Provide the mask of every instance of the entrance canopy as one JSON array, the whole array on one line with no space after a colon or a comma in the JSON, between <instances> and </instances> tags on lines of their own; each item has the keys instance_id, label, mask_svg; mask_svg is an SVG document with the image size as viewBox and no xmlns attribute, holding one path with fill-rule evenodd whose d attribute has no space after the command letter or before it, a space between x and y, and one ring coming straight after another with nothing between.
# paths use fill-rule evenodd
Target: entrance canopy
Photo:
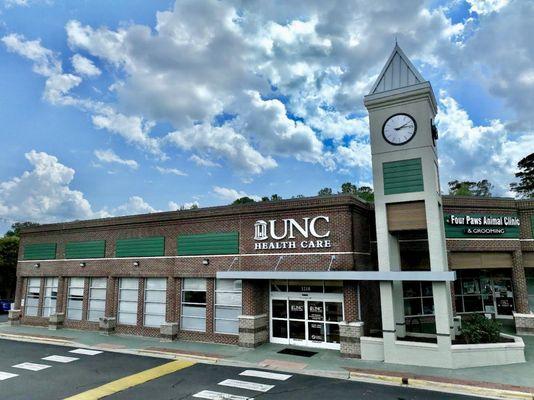
<instances>
[{"instance_id":1,"label":"entrance canopy","mask_svg":"<svg viewBox=\"0 0 534 400\"><path fill-rule=\"evenodd\" d=\"M217 279L247 279L272 280L277 279L300 280L327 280L382 281L456 281L456 273L453 271L441 271L437 272L431 271L221 271L216 273Z\"/></svg>"}]
</instances>

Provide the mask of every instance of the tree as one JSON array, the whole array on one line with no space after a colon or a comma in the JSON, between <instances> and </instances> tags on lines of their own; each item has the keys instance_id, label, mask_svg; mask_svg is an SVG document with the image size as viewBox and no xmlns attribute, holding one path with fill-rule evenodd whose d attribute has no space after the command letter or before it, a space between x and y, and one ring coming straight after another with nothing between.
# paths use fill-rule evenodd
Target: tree
<instances>
[{"instance_id":1,"label":"tree","mask_svg":"<svg viewBox=\"0 0 534 400\"><path fill-rule=\"evenodd\" d=\"M265 196L263 196L261 200L262 202L275 201L282 200L283 198L277 194L272 194L271 197Z\"/></svg>"},{"instance_id":2,"label":"tree","mask_svg":"<svg viewBox=\"0 0 534 400\"><path fill-rule=\"evenodd\" d=\"M487 180L485 179L480 181L475 182L471 181L460 181L456 180L448 182L449 190L449 195L462 196L489 197L491 197L491 190L493 189L493 185Z\"/></svg>"},{"instance_id":3,"label":"tree","mask_svg":"<svg viewBox=\"0 0 534 400\"><path fill-rule=\"evenodd\" d=\"M16 283L16 269L18 256L19 238L18 236L6 236L0 238L0 298L5 299L12 299L14 298Z\"/></svg>"},{"instance_id":4,"label":"tree","mask_svg":"<svg viewBox=\"0 0 534 400\"><path fill-rule=\"evenodd\" d=\"M346 194L356 194L358 189L355 185L349 182L346 182L341 185L341 193Z\"/></svg>"},{"instance_id":5,"label":"tree","mask_svg":"<svg viewBox=\"0 0 534 400\"><path fill-rule=\"evenodd\" d=\"M532 153L520 160L517 165L519 171L515 173L515 177L519 179L519 183L515 182L510 184L511 190L521 197L528 198L534 198L534 153Z\"/></svg>"},{"instance_id":6,"label":"tree","mask_svg":"<svg viewBox=\"0 0 534 400\"><path fill-rule=\"evenodd\" d=\"M232 203L233 205L246 204L251 203L255 203L255 200L249 197L245 196L237 199Z\"/></svg>"},{"instance_id":7,"label":"tree","mask_svg":"<svg viewBox=\"0 0 534 400\"><path fill-rule=\"evenodd\" d=\"M11 229L6 232L5 236L9 237L16 236L20 236L20 233L21 229L34 226L38 226L39 224L38 223L30 222L16 222L11 225Z\"/></svg>"},{"instance_id":8,"label":"tree","mask_svg":"<svg viewBox=\"0 0 534 400\"><path fill-rule=\"evenodd\" d=\"M331 196L333 193L331 188L326 187L321 189L318 192L318 196Z\"/></svg>"},{"instance_id":9,"label":"tree","mask_svg":"<svg viewBox=\"0 0 534 400\"><path fill-rule=\"evenodd\" d=\"M363 200L367 201L368 202L373 202L374 200L374 193L373 188L366 186L362 186L357 189L356 195Z\"/></svg>"}]
</instances>

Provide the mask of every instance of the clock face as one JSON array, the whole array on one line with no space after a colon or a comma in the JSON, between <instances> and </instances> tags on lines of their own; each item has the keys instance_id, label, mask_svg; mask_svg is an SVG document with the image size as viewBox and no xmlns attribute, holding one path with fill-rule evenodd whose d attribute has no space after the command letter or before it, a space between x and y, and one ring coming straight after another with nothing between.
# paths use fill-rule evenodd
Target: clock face
<instances>
[{"instance_id":1,"label":"clock face","mask_svg":"<svg viewBox=\"0 0 534 400\"><path fill-rule=\"evenodd\" d=\"M394 115L387 119L383 126L382 133L385 140L392 145L401 145L410 141L415 135L417 128L416 122L410 115L401 113Z\"/></svg>"}]
</instances>

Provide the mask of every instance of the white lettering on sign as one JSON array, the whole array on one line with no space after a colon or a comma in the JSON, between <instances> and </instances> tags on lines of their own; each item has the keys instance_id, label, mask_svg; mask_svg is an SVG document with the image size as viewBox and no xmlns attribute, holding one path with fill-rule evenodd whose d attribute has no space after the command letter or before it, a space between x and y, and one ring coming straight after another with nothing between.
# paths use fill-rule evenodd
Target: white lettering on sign
<instances>
[{"instance_id":1,"label":"white lettering on sign","mask_svg":"<svg viewBox=\"0 0 534 400\"><path fill-rule=\"evenodd\" d=\"M520 226L520 219L515 216L497 216L487 215L483 216L465 215L456 215L450 214L446 220L448 224L453 225L483 226Z\"/></svg>"},{"instance_id":2,"label":"white lettering on sign","mask_svg":"<svg viewBox=\"0 0 534 400\"><path fill-rule=\"evenodd\" d=\"M280 250L301 248L304 249L329 248L333 246L331 240L325 239L330 237L331 231L320 226L330 223L328 216L317 216L313 218L306 217L298 221L294 219L270 220L259 220L254 224L255 231L254 240L261 243L255 243L254 250ZM296 239L298 236L309 240L288 240L284 241L284 239ZM274 240L269 242L269 239Z\"/></svg>"}]
</instances>

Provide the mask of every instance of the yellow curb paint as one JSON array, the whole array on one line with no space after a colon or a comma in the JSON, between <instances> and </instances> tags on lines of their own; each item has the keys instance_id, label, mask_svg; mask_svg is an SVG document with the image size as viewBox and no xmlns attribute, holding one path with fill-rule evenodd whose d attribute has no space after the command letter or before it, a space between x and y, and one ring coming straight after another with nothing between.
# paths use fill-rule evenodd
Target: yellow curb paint
<instances>
[{"instance_id":1,"label":"yellow curb paint","mask_svg":"<svg viewBox=\"0 0 534 400\"><path fill-rule=\"evenodd\" d=\"M117 380L79 394L69 397L63 400L96 400L147 382L191 366L195 364L194 362L184 361L174 361L140 372Z\"/></svg>"}]
</instances>

